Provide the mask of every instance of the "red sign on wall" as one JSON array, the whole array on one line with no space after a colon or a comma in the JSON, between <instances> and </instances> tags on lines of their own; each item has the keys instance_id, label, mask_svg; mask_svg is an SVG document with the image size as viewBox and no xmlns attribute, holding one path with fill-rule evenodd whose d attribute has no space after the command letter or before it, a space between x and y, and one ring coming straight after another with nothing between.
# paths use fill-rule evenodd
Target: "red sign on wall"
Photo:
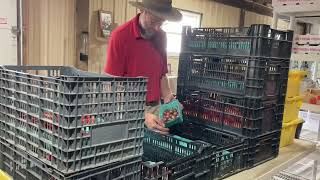
<instances>
[{"instance_id":1,"label":"red sign on wall","mask_svg":"<svg viewBox=\"0 0 320 180\"><path fill-rule=\"evenodd\" d=\"M0 24L7 24L8 23L7 18L1 17L0 18Z\"/></svg>"}]
</instances>

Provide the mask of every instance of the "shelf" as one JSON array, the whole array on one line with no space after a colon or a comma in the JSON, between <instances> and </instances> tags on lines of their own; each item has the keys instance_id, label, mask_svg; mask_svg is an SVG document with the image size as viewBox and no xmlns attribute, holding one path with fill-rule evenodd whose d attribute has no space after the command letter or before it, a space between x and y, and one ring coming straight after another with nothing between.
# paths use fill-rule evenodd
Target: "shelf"
<instances>
[{"instance_id":1,"label":"shelf","mask_svg":"<svg viewBox=\"0 0 320 180\"><path fill-rule=\"evenodd\" d=\"M316 62L314 61L320 62L320 55L312 54L292 54L291 57L291 61L311 61Z\"/></svg>"},{"instance_id":2,"label":"shelf","mask_svg":"<svg viewBox=\"0 0 320 180\"><path fill-rule=\"evenodd\" d=\"M320 105L316 105L307 103L303 103L301 109L301 110L310 111L317 114L320 114Z\"/></svg>"},{"instance_id":3,"label":"shelf","mask_svg":"<svg viewBox=\"0 0 320 180\"><path fill-rule=\"evenodd\" d=\"M319 10L320 4L320 0L315 0L311 1L303 0L293 2L292 0L286 0L286 2L282 1L282 3L279 3L280 0L275 0L275 2L273 2L274 11L281 15L290 16L301 17L320 16L320 8ZM283 5L287 3L289 4L285 5Z\"/></svg>"},{"instance_id":4,"label":"shelf","mask_svg":"<svg viewBox=\"0 0 320 180\"><path fill-rule=\"evenodd\" d=\"M306 18L309 17L313 18L311 17L316 17L320 16L320 12L318 9L318 11L302 12L279 12L275 10L277 12L281 15L288 16L294 16L298 18L298 17L302 17Z\"/></svg>"}]
</instances>

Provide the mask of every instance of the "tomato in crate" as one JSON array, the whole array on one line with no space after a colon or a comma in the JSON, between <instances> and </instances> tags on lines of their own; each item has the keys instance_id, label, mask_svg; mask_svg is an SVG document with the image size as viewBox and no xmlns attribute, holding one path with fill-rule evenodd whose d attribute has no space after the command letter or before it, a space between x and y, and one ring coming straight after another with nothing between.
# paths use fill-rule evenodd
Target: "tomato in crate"
<instances>
[{"instance_id":1,"label":"tomato in crate","mask_svg":"<svg viewBox=\"0 0 320 180\"><path fill-rule=\"evenodd\" d=\"M189 88L190 89L185 89L184 98L180 98L182 103L196 106L197 116L192 116L184 111L184 119L197 123L235 133L247 136L255 136L274 131L281 128L281 119L276 108L277 101L267 101L260 98L250 98L228 95L230 94L215 93L204 91L200 91ZM201 102L197 104L192 102Z\"/></svg>"},{"instance_id":2,"label":"tomato in crate","mask_svg":"<svg viewBox=\"0 0 320 180\"><path fill-rule=\"evenodd\" d=\"M170 127L176 124L183 122L182 113L182 106L178 100L173 100L173 101L167 104L162 104L160 107L160 119L165 123L165 127Z\"/></svg>"}]
</instances>

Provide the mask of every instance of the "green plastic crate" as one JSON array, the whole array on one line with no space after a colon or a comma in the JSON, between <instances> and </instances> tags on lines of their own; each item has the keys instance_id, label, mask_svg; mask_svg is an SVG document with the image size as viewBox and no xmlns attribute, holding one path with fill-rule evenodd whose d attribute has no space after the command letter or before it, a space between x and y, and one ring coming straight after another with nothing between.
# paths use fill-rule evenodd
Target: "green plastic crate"
<instances>
[{"instance_id":1,"label":"green plastic crate","mask_svg":"<svg viewBox=\"0 0 320 180\"><path fill-rule=\"evenodd\" d=\"M178 100L174 100L169 103L165 104L162 104L160 107L160 111L159 115L161 120L165 119L164 118L164 113L168 110L173 110L173 109L177 110L178 114L177 118L176 118L165 123L165 127L168 128L176 124L182 123L183 121L182 110L182 106Z\"/></svg>"}]
</instances>

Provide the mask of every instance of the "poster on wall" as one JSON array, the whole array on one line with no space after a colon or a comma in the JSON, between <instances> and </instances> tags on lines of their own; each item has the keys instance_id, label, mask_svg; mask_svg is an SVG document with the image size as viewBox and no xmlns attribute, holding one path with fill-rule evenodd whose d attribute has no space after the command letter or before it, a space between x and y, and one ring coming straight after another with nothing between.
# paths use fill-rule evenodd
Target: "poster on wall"
<instances>
[{"instance_id":1,"label":"poster on wall","mask_svg":"<svg viewBox=\"0 0 320 180\"><path fill-rule=\"evenodd\" d=\"M0 17L0 28L8 28L8 18L6 17Z\"/></svg>"},{"instance_id":2,"label":"poster on wall","mask_svg":"<svg viewBox=\"0 0 320 180\"><path fill-rule=\"evenodd\" d=\"M112 13L108 11L106 11L100 10L99 13L99 23L100 33L100 37L107 38L111 35L112 27Z\"/></svg>"}]
</instances>

